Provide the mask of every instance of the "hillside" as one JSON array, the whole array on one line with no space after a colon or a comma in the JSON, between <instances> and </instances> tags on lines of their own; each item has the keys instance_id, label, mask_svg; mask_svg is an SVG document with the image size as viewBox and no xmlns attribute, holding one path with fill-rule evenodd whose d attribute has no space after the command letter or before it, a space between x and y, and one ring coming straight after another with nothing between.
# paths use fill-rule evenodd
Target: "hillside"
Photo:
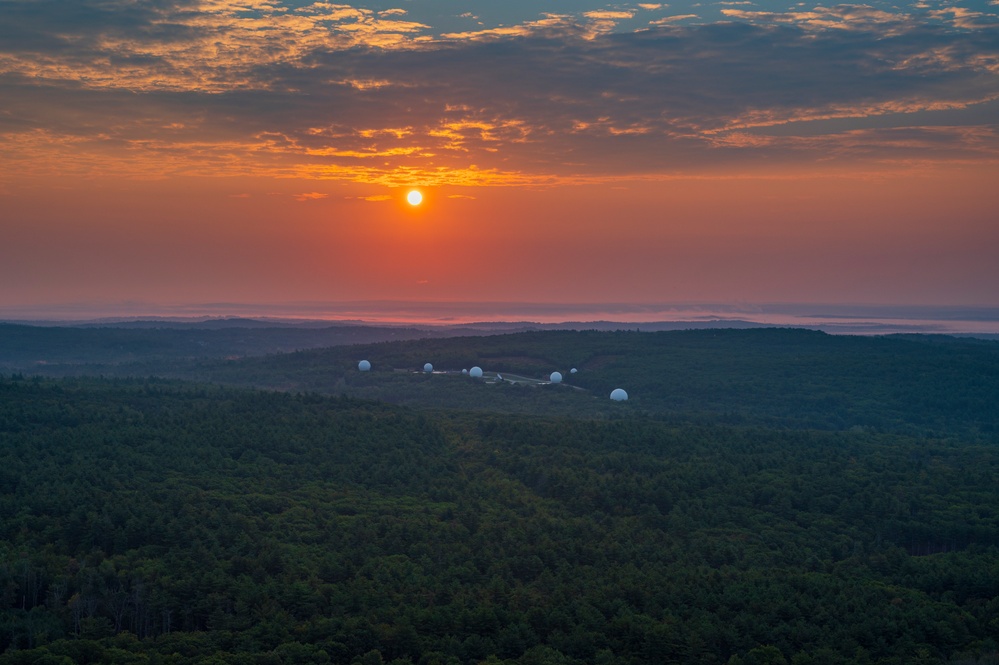
<instances>
[{"instance_id":1,"label":"hillside","mask_svg":"<svg viewBox=\"0 0 999 665\"><path fill-rule=\"evenodd\" d=\"M129 363L154 361L164 363L201 358L232 358L290 352L303 349L383 341L417 339L453 335L456 331L446 328L384 327L354 324L325 325L281 324L244 320L222 319L196 323L142 322L77 325L31 325L0 322L0 371L53 375L82 374ZM479 334L477 330L462 329L461 334Z\"/></svg>"},{"instance_id":2,"label":"hillside","mask_svg":"<svg viewBox=\"0 0 999 665\"><path fill-rule=\"evenodd\" d=\"M999 433L999 342L938 336L841 337L813 331L774 328L750 330L701 330L662 332L551 331L346 346L235 360L209 360L166 365L150 363L101 370L136 375L154 374L209 382L370 398L419 407L600 418L639 413L658 417L839 430L857 428L995 438ZM461 370L477 365L488 371L544 378L557 369L565 376L563 385L534 387L484 384L460 375ZM626 388L631 399L625 404L610 404L606 398L614 388ZM364 357L374 363L371 373L357 372L357 362ZM420 370L426 361L448 374L424 375Z\"/></svg>"},{"instance_id":3,"label":"hillside","mask_svg":"<svg viewBox=\"0 0 999 665\"><path fill-rule=\"evenodd\" d=\"M185 665L312 663L422 665L869 663L994 663L999 654L999 498L994 481L999 469L999 343L943 337L840 337L798 330L763 329L642 333L552 331L334 347L229 360L150 357L95 365L105 377L40 378L17 373L0 379L0 664L138 663ZM540 378L561 369L564 385L515 385L470 379L459 371L470 366ZM606 394L620 385L632 395L626 403L611 403ZM360 357L372 361L372 372L357 371ZM441 374L420 371L429 360Z\"/></svg>"},{"instance_id":4,"label":"hillside","mask_svg":"<svg viewBox=\"0 0 999 665\"><path fill-rule=\"evenodd\" d=\"M999 456L994 445L854 432L828 433L720 426L671 425L639 417L600 421L499 415L437 415L349 399L213 388L165 381L3 380L0 385L0 509L5 516L0 534L0 663L546 663L932 663L994 652L999 572L999 514L994 482Z\"/></svg>"}]
</instances>

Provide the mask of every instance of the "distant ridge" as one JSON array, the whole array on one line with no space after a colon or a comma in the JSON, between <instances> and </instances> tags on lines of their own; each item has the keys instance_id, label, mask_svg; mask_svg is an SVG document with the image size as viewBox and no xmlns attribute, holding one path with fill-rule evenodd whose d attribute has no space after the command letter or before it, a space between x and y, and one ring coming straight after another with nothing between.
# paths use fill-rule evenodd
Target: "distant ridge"
<instances>
[{"instance_id":1,"label":"distant ridge","mask_svg":"<svg viewBox=\"0 0 999 665\"><path fill-rule=\"evenodd\" d=\"M761 322L742 319L712 318L669 321L615 321L605 320L546 323L530 321L483 321L459 323L438 322L426 323L380 321L303 319L271 317L252 318L248 317L154 317L130 318L121 317L84 320L0 320L0 325L14 325L39 328L202 331L243 330L330 330L348 328L393 331L410 330L437 337L551 330L590 330L603 331L632 330L655 332L682 330L784 328L815 330L833 334L879 335L896 334L944 334L993 339L999 338L999 333L942 330L931 322L887 321L873 321L852 317L841 317L836 320L811 323Z\"/></svg>"},{"instance_id":2,"label":"distant ridge","mask_svg":"<svg viewBox=\"0 0 999 665\"><path fill-rule=\"evenodd\" d=\"M775 327L805 328L840 334L934 333L999 335L999 305L931 305L819 303L579 303L411 301L378 300L371 301L258 303L207 303L165 306L145 303L91 304L82 303L42 306L0 306L0 320L30 325L84 327L189 328L194 325L206 329L269 327L322 328L333 326L373 326L389 328L418 328L423 330L500 331L563 329L611 330L626 329L658 330Z\"/></svg>"},{"instance_id":3,"label":"distant ridge","mask_svg":"<svg viewBox=\"0 0 999 665\"><path fill-rule=\"evenodd\" d=\"M130 328L153 329L189 329L193 328L208 329L243 328L325 328L339 326L383 326L358 320L304 320L289 318L249 317L109 317L96 319L76 320L7 320L0 323L41 327L78 328Z\"/></svg>"}]
</instances>

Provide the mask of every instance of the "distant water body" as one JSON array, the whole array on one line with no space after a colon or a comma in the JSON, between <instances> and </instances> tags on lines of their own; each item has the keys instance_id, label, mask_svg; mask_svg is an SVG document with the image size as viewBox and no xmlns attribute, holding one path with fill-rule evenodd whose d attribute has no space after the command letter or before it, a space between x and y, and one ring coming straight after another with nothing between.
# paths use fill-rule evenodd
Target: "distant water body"
<instances>
[{"instance_id":1,"label":"distant water body","mask_svg":"<svg viewBox=\"0 0 999 665\"><path fill-rule=\"evenodd\" d=\"M951 334L999 335L999 307L814 304L644 304L597 303L578 304L487 302L358 301L354 302L302 302L271 304L217 303L166 306L132 302L120 303L54 305L31 307L0 307L0 320L60 322L106 320L164 319L195 319L233 317L302 321L361 322L379 325L465 325L488 323L500 328L536 324L572 328L639 327L644 330L711 327L794 326L844 334L938 333Z\"/></svg>"}]
</instances>

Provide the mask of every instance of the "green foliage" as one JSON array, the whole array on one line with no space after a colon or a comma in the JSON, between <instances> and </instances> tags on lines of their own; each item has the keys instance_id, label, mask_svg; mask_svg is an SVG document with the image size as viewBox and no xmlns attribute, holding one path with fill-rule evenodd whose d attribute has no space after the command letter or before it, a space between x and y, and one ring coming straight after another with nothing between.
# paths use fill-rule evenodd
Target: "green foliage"
<instances>
[{"instance_id":1,"label":"green foliage","mask_svg":"<svg viewBox=\"0 0 999 665\"><path fill-rule=\"evenodd\" d=\"M856 429L999 439L999 343L939 336L858 337L788 329L721 330L644 333L637 332L553 331L342 346L254 358L109 366L99 369L104 374L158 375L227 384L356 396L424 408L574 416L590 419L642 414L685 421L842 430ZM460 370L475 365L504 374L540 379L559 369L566 376L563 385L492 384L463 377ZM627 403L611 404L607 398L612 388L624 387L631 397ZM374 371L362 374L355 369L359 358L371 359ZM448 374L425 375L420 369L427 361Z\"/></svg>"},{"instance_id":2,"label":"green foliage","mask_svg":"<svg viewBox=\"0 0 999 665\"><path fill-rule=\"evenodd\" d=\"M447 330L365 326L361 325L285 324L279 325L245 319L217 319L199 323L143 322L80 326L53 326L0 323L0 368L58 375L92 371L96 368L140 361L173 362L195 358L214 358L237 357L289 352L302 349L379 341L414 339L452 334Z\"/></svg>"},{"instance_id":3,"label":"green foliage","mask_svg":"<svg viewBox=\"0 0 999 665\"><path fill-rule=\"evenodd\" d=\"M995 663L999 636L999 455L988 405L968 401L967 408L909 407L917 375L932 377L924 389L993 396L992 345L927 339L842 341L811 333L746 331L721 342L711 336L564 333L455 341L456 360L477 344L491 344L493 368L526 373L533 362L580 366L579 382L615 381L646 343L671 364L694 363L697 347L744 360L729 376L736 386L756 372L768 381L784 366L787 413L778 412L777 393L730 391L703 407L664 407L667 398L642 396L656 373L636 373L631 403L611 405L567 386L498 386L386 369L416 359L447 366L422 343L364 348L377 369L366 377L350 370L356 350L274 356L255 366L270 383L294 385L313 362L316 381L337 362L345 385L375 392L385 382L412 403L437 395L432 411L313 393L269 392L160 379L0 379L0 665L12 663L247 663L538 664L741 663ZM836 409L810 401L822 385L863 397L878 394L895 385L880 416L872 401L829 420ZM888 356L907 359L881 363L896 381L857 368L853 387L832 361ZM723 361L703 359L702 379L687 380L694 395L722 372ZM471 395L465 411L444 408L449 382ZM544 415L506 414L533 400L553 407ZM867 414L882 419L877 427L850 425ZM712 419L738 402L746 415ZM556 346L575 358L536 355Z\"/></svg>"}]
</instances>

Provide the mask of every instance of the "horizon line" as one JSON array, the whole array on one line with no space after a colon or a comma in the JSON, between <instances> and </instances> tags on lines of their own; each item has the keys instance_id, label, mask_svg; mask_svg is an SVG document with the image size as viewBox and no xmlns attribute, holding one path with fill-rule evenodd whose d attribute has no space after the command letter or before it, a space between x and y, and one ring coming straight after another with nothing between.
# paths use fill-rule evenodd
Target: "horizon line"
<instances>
[{"instance_id":1,"label":"horizon line","mask_svg":"<svg viewBox=\"0 0 999 665\"><path fill-rule=\"evenodd\" d=\"M828 303L554 303L503 301L440 301L364 300L360 301L306 301L278 303L201 303L165 305L128 301L113 303L73 303L0 307L0 322L33 324L48 323L59 325L138 322L142 321L191 322L236 319L304 324L317 323L394 326L409 325L433 327L489 325L502 326L584 326L591 324L634 326L649 325L702 324L714 327L726 323L750 325L801 327L838 332L884 333L890 331L999 334L999 305Z\"/></svg>"}]
</instances>

